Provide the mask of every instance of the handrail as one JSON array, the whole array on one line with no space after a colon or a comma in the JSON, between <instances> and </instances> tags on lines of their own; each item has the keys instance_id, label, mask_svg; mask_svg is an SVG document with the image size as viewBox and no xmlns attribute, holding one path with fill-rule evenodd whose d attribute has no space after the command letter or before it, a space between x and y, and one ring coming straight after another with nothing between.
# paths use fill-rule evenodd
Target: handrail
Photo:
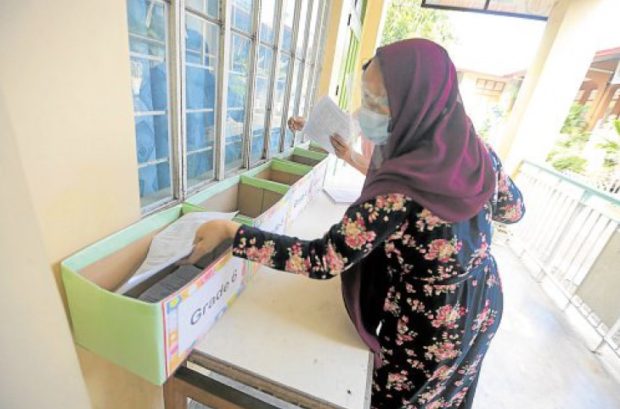
<instances>
[{"instance_id":1,"label":"handrail","mask_svg":"<svg viewBox=\"0 0 620 409\"><path fill-rule=\"evenodd\" d=\"M524 160L523 163L533 166L537 168L561 179L568 182L573 184L586 190L590 195L597 196L606 200L617 206L620 206L620 199L606 192L602 191L583 182L574 179L553 169L548 166L539 164L528 160Z\"/></svg>"}]
</instances>

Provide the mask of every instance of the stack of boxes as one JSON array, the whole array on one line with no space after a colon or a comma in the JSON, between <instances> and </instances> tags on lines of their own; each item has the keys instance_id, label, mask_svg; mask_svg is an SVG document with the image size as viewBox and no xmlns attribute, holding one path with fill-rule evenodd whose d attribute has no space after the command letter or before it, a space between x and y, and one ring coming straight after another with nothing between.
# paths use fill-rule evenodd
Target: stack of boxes
<instances>
[{"instance_id":1,"label":"stack of boxes","mask_svg":"<svg viewBox=\"0 0 620 409\"><path fill-rule=\"evenodd\" d=\"M189 198L186 202L150 216L78 252L61 263L62 277L66 292L75 342L84 347L156 384L162 384L185 359L193 347L243 290L258 267L255 263L233 257L229 243L219 247L197 264L200 271L191 268L182 272L190 280L175 292L172 286L170 294L159 300L151 288L157 279L162 287L170 286L164 280L172 281L165 271L123 295L113 292L132 275L144 260L153 236L188 212L203 211L238 212L235 221L273 232L282 234L308 203L322 188L327 168L327 154L295 147L285 159L275 159L242 174L220 182Z\"/></svg>"}]
</instances>

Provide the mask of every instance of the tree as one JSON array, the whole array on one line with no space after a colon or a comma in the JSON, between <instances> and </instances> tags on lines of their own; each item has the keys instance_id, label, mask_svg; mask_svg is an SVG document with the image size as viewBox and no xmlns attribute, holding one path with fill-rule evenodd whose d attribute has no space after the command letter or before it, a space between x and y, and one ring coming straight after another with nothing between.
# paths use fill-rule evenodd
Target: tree
<instances>
[{"instance_id":1,"label":"tree","mask_svg":"<svg viewBox=\"0 0 620 409\"><path fill-rule=\"evenodd\" d=\"M571 107L568 115L561 129L561 138L547 157L547 161L551 163L554 168L560 171L566 170L581 174L585 171L587 162L581 155L584 148L590 137L590 132L585 130L587 123L586 116L588 111L588 107L575 102Z\"/></svg>"},{"instance_id":2,"label":"tree","mask_svg":"<svg viewBox=\"0 0 620 409\"><path fill-rule=\"evenodd\" d=\"M381 43L383 45L408 38L417 37L421 37L429 39L438 43L445 47L452 43L455 39L450 21L446 13L439 10L420 7L420 0L392 0L387 12L383 35Z\"/></svg>"},{"instance_id":3,"label":"tree","mask_svg":"<svg viewBox=\"0 0 620 409\"><path fill-rule=\"evenodd\" d=\"M616 120L612 123L616 133L614 136L613 134L606 138L604 142L598 145L598 147L604 150L605 154L604 168L609 172L613 172L620 164L620 120Z\"/></svg>"}]
</instances>

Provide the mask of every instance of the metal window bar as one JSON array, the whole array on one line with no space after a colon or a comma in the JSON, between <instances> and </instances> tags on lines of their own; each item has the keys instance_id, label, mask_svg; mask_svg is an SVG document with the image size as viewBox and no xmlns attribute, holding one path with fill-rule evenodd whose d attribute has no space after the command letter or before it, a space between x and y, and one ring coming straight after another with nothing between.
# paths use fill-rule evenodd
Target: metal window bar
<instances>
[{"instance_id":1,"label":"metal window bar","mask_svg":"<svg viewBox=\"0 0 620 409\"><path fill-rule=\"evenodd\" d=\"M138 169L141 169L146 167L163 163L169 162L169 158L168 157L164 157L166 158L155 159L141 163L138 164Z\"/></svg>"},{"instance_id":2,"label":"metal window bar","mask_svg":"<svg viewBox=\"0 0 620 409\"><path fill-rule=\"evenodd\" d=\"M215 180L222 180L225 176L225 141L226 137L225 132L226 127L227 111L228 77L229 69L229 59L227 53L229 52L232 40L231 25L231 19L232 1L226 0L220 1L220 14L221 22L218 66L219 72L217 84L216 106L220 109L216 117L216 137L214 142L216 149L216 154L214 160L214 172Z\"/></svg>"},{"instance_id":3,"label":"metal window bar","mask_svg":"<svg viewBox=\"0 0 620 409\"><path fill-rule=\"evenodd\" d=\"M165 57L160 57L160 56L144 54L132 51L131 53L130 51L130 57L148 60L151 61L161 62L165 61Z\"/></svg>"},{"instance_id":4,"label":"metal window bar","mask_svg":"<svg viewBox=\"0 0 620 409\"><path fill-rule=\"evenodd\" d=\"M321 0L319 15L319 24L317 36L318 38L315 48L315 55L312 79L312 83L309 87L309 93L310 97L309 102L306 106L306 111L305 115L307 116L313 106L317 96L318 89L318 85L323 68L323 63L325 48L325 44L327 33L328 14L329 8L328 4L326 0Z\"/></svg>"},{"instance_id":5,"label":"metal window bar","mask_svg":"<svg viewBox=\"0 0 620 409\"><path fill-rule=\"evenodd\" d=\"M268 160L271 156L270 142L272 117L273 111L273 104L275 96L277 80L277 75L279 71L279 61L280 39L282 31L283 21L282 15L284 11L283 0L276 1L276 8L274 20L274 41L273 45L266 44L272 47L273 53L273 58L270 76L270 80L266 113L265 117L264 146L264 157Z\"/></svg>"},{"instance_id":6,"label":"metal window bar","mask_svg":"<svg viewBox=\"0 0 620 409\"><path fill-rule=\"evenodd\" d=\"M167 103L167 112L169 112L168 129L168 147L169 155L168 159L170 168L171 180L171 192L162 199L141 207L141 214L145 216L163 208L174 204L180 200L181 185L176 172L179 161L178 153L175 148L178 137L177 129L174 122L177 111L174 95L176 89L176 84L173 79L177 78L174 71L176 63L175 53L176 49L174 42L176 38L175 33L176 27L174 23L176 15L175 11L176 5L172 5L167 1L152 1L151 8L157 3L163 5L166 27L165 33L166 37L163 43L165 46L165 55L164 59L167 58L168 75L166 77L166 87L169 97ZM158 44L162 44L162 41L151 39ZM137 37L144 37L139 35L134 35Z\"/></svg>"},{"instance_id":7,"label":"metal window bar","mask_svg":"<svg viewBox=\"0 0 620 409\"><path fill-rule=\"evenodd\" d=\"M297 40L299 23L301 8L301 1L308 1L306 0L295 0L295 8L293 22L292 26L293 30L291 38L291 50L285 53L290 56L290 60L288 70L286 82L285 93L283 104L282 115L280 126L280 143L279 152L283 152L286 148L284 145L285 141L286 127L288 116L292 86L292 80L294 76L295 62L295 54L297 46Z\"/></svg>"},{"instance_id":8,"label":"metal window bar","mask_svg":"<svg viewBox=\"0 0 620 409\"><path fill-rule=\"evenodd\" d=\"M174 62L172 64L171 74L174 80L172 89L170 93L171 97L172 148L170 151L173 156L173 171L171 172L175 187L175 198L179 201L185 200L185 196L187 180L186 176L185 139L184 135L185 119L185 77L183 72L185 60L185 43L183 34L185 30L184 0L174 1L173 16L170 26L173 49Z\"/></svg>"},{"instance_id":9,"label":"metal window bar","mask_svg":"<svg viewBox=\"0 0 620 409\"><path fill-rule=\"evenodd\" d=\"M218 157L219 153L218 146L220 138L217 136L221 134L219 119L220 114L221 116L222 107L219 102L222 93L219 87L222 75L221 66L223 47L223 16L220 10L219 19L215 18L204 12L185 6L185 0L178 0L182 3L182 9L186 13L198 18L204 22L206 28L210 24L217 26L219 30L218 47L218 54L206 52L203 45L200 52L189 51L190 53L200 55L201 61L205 61L205 57L210 57L210 62L213 58L217 58L217 66L187 62L184 36L185 24L185 14L183 14L182 29L179 34L179 38L183 48L180 57L182 61L182 67L194 67L208 70L216 73L217 79L214 98L215 104L214 108L209 108L187 109L186 104L186 74L183 70L181 76L183 81L182 94L182 113L181 117L184 125L182 142L184 146L182 155L184 159L183 174L183 178L185 185L183 194L184 198L202 189L217 180ZM188 113L195 113L197 112L215 112L215 124L213 146L205 148L204 152L213 150L214 152L212 163L212 177L204 180L190 187L188 181L187 159L190 155L198 152L198 150L192 150L188 151L185 146L187 133L185 121ZM220 9L224 8L227 1L222 0L220 3Z\"/></svg>"},{"instance_id":10,"label":"metal window bar","mask_svg":"<svg viewBox=\"0 0 620 409\"><path fill-rule=\"evenodd\" d=\"M296 56L302 53L302 58L299 58L300 63L298 83L294 85L298 88L298 92L296 93L292 115L299 115L299 106L303 91L304 76L306 71L306 56L309 35L310 31L311 20L314 2L318 1L320 0L307 0L309 3L307 7L307 13L304 33L302 34L304 38L302 43L301 50L296 50ZM295 136L292 142L295 143Z\"/></svg>"},{"instance_id":11,"label":"metal window bar","mask_svg":"<svg viewBox=\"0 0 620 409\"><path fill-rule=\"evenodd\" d=\"M134 117L147 116L157 116L166 115L167 113L167 111L135 111L134 113Z\"/></svg>"},{"instance_id":12,"label":"metal window bar","mask_svg":"<svg viewBox=\"0 0 620 409\"><path fill-rule=\"evenodd\" d=\"M245 109L244 121L242 135L242 146L241 165L235 169L231 169L225 173L230 174L235 172L240 168L249 168L249 150L251 134L251 124L253 103L254 85L254 77L256 70L256 65L257 59L256 55L257 51L256 40L259 36L260 0L253 0L252 23L252 30L250 34L242 30L237 29L230 24L230 36L234 34L244 38L250 40L251 46L249 58L249 70L247 74L248 81L246 92L245 107L225 107L229 111L237 111ZM235 75L246 76L245 73L228 70L225 75ZM228 137L224 132L221 137L225 139ZM233 143L224 143L225 146ZM229 0L232 4L232 0ZM225 157L223 159L225 163Z\"/></svg>"},{"instance_id":13,"label":"metal window bar","mask_svg":"<svg viewBox=\"0 0 620 409\"><path fill-rule=\"evenodd\" d=\"M307 116L313 106L316 99L316 95L318 88L318 84L323 68L323 57L325 49L324 47L327 30L325 29L327 25L327 13L329 8L325 0L320 0L318 15L318 24L319 24L316 35L318 39L314 48L314 55L312 69L312 75L310 79L311 83L308 86L308 92L309 96L306 105L306 110L302 115Z\"/></svg>"}]
</instances>

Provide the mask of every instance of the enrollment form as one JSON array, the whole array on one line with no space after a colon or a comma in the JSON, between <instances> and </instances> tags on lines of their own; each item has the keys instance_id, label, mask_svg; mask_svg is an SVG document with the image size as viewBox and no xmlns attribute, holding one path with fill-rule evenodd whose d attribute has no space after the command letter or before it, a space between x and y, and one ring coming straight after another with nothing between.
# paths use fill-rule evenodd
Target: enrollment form
<instances>
[{"instance_id":1,"label":"enrollment form","mask_svg":"<svg viewBox=\"0 0 620 409\"><path fill-rule=\"evenodd\" d=\"M349 114L341 110L338 106L329 96L325 96L318 101L314 106L304 127L303 131L310 139L318 144L329 152L333 154L335 153L330 141L329 137L334 134L338 134L344 139L346 143L350 144L356 135L357 126Z\"/></svg>"}]
</instances>

